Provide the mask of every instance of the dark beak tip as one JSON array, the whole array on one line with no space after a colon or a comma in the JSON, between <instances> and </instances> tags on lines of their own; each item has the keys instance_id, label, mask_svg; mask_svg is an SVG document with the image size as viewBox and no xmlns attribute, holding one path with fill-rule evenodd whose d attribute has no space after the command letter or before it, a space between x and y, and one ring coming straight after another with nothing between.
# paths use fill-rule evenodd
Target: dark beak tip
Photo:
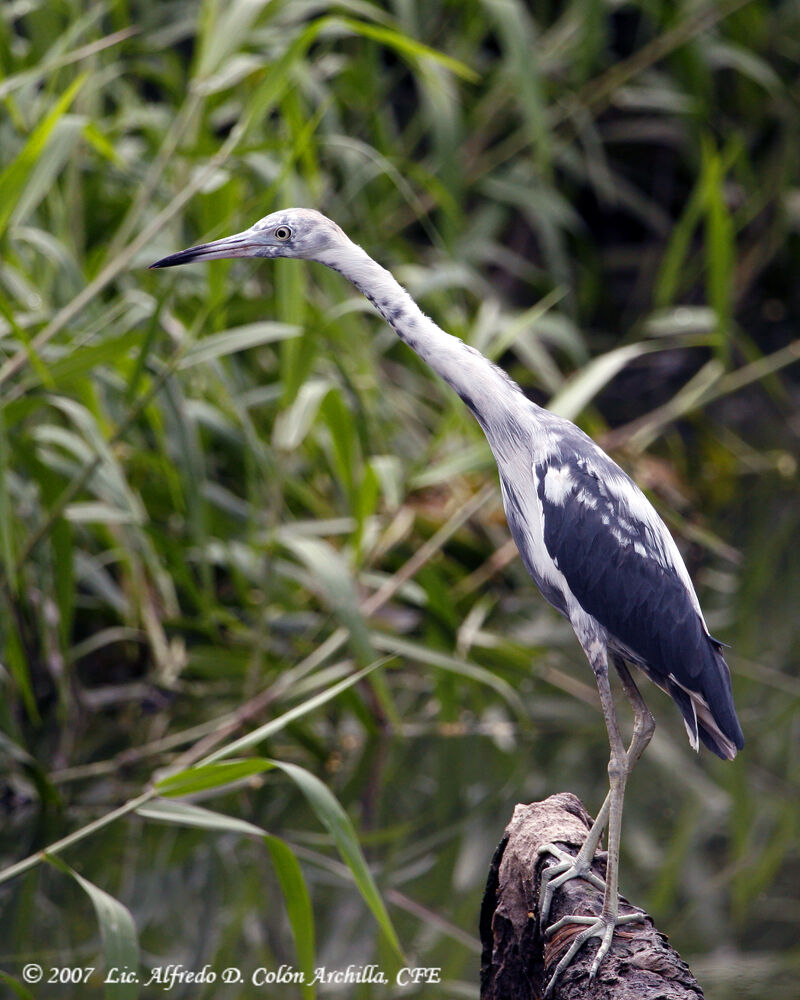
<instances>
[{"instance_id":1,"label":"dark beak tip","mask_svg":"<svg viewBox=\"0 0 800 1000\"><path fill-rule=\"evenodd\" d=\"M187 262L193 258L183 252L180 253L169 255L154 262L148 266L148 269L160 269L179 265Z\"/></svg>"}]
</instances>

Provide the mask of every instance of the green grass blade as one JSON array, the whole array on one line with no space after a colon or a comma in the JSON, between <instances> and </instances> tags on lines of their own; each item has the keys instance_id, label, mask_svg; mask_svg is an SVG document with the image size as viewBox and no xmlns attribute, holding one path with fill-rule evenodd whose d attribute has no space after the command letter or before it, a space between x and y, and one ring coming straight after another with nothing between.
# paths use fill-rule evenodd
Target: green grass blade
<instances>
[{"instance_id":1,"label":"green grass blade","mask_svg":"<svg viewBox=\"0 0 800 1000\"><path fill-rule=\"evenodd\" d=\"M733 297L733 275L736 246L733 223L726 202L724 157L711 147L711 142L707 141L703 148L703 167L702 182L704 186L705 210L705 251L707 270L706 284L708 301L715 311L717 319L715 346L717 356L724 360L727 356L726 342L731 332Z\"/></svg>"},{"instance_id":2,"label":"green grass blade","mask_svg":"<svg viewBox=\"0 0 800 1000\"><path fill-rule=\"evenodd\" d=\"M304 1000L312 1000L317 991L310 984L313 978L314 956L314 917L307 886L296 856L285 842L252 823L189 803L172 800L156 799L138 808L136 813L143 818L160 822L170 823L224 833L231 833L257 837L263 839L269 851L283 895L294 940L299 968L305 973L305 983L300 987ZM273 766L270 761L262 761L262 765Z\"/></svg>"},{"instance_id":3,"label":"green grass blade","mask_svg":"<svg viewBox=\"0 0 800 1000\"><path fill-rule=\"evenodd\" d=\"M271 835L266 835L265 840L271 856L276 875L281 886L294 939L299 969L305 974L305 981L300 988L304 1000L312 1000L316 995L316 989L311 983L313 976L315 949L313 912L307 886L298 861L291 849L280 839Z\"/></svg>"},{"instance_id":4,"label":"green grass blade","mask_svg":"<svg viewBox=\"0 0 800 1000\"><path fill-rule=\"evenodd\" d=\"M15 226L24 221L27 217L46 196L72 156L85 127L85 121L82 116L65 114L55 122L49 135L43 137L42 155L38 155L26 178L24 187L11 216L11 224Z\"/></svg>"},{"instance_id":5,"label":"green grass blade","mask_svg":"<svg viewBox=\"0 0 800 1000\"><path fill-rule=\"evenodd\" d=\"M204 338L189 348L179 363L179 369L184 370L225 356L252 348L299 336L302 331L299 327L289 324L267 321L263 321L224 331Z\"/></svg>"},{"instance_id":6,"label":"green grass blade","mask_svg":"<svg viewBox=\"0 0 800 1000\"><path fill-rule=\"evenodd\" d=\"M136 809L136 814L146 819L222 832L227 832L259 837L265 837L267 832L252 823L211 810L202 807L195 804L171 799L154 799ZM260 767L257 771L263 771L272 766L268 762L262 762L269 767Z\"/></svg>"},{"instance_id":7,"label":"green grass blade","mask_svg":"<svg viewBox=\"0 0 800 1000\"><path fill-rule=\"evenodd\" d=\"M16 548L14 508L8 489L11 453L6 431L5 408L0 406L0 556L4 576L12 593L16 594L18 586L16 563Z\"/></svg>"},{"instance_id":8,"label":"green grass blade","mask_svg":"<svg viewBox=\"0 0 800 1000\"><path fill-rule=\"evenodd\" d=\"M548 402L548 409L567 419L575 420L598 393L629 363L644 354L657 349L652 345L644 342L619 347L595 358L581 368Z\"/></svg>"},{"instance_id":9,"label":"green grass blade","mask_svg":"<svg viewBox=\"0 0 800 1000\"><path fill-rule=\"evenodd\" d=\"M372 632L372 641L376 647L397 656L412 658L416 661L463 677L491 688L500 694L518 716L525 719L528 715L524 703L514 688L506 681L492 672L480 666L404 638L383 633Z\"/></svg>"},{"instance_id":10,"label":"green grass blade","mask_svg":"<svg viewBox=\"0 0 800 1000\"><path fill-rule=\"evenodd\" d=\"M680 219L675 223L662 262L656 282L654 294L654 303L656 308L663 309L674 303L680 292L684 266L690 253L692 235L702 216L703 200L702 184L699 180L687 201Z\"/></svg>"},{"instance_id":11,"label":"green grass blade","mask_svg":"<svg viewBox=\"0 0 800 1000\"><path fill-rule=\"evenodd\" d=\"M119 901L80 875L62 860L53 856L47 856L47 861L57 869L71 876L89 896L96 913L101 933L106 973L113 969L137 971L139 964L139 947L135 925L129 910ZM106 982L104 992L107 1000L134 1000L139 994L138 983Z\"/></svg>"},{"instance_id":12,"label":"green grass blade","mask_svg":"<svg viewBox=\"0 0 800 1000\"><path fill-rule=\"evenodd\" d=\"M367 627L359 608L359 603L352 572L343 555L326 541L297 534L291 535L285 534L282 539L285 546L298 556L311 573L314 587L339 620L349 631L354 652L362 664L373 663L376 657L370 641Z\"/></svg>"},{"instance_id":13,"label":"green grass blade","mask_svg":"<svg viewBox=\"0 0 800 1000\"><path fill-rule=\"evenodd\" d=\"M205 29L201 35L197 71L198 77L203 78L217 71L232 54L239 49L253 29L254 24L264 8L270 5L271 0L232 0L225 4L210 4L206 6L206 11L218 13L216 18L209 17L205 19Z\"/></svg>"},{"instance_id":14,"label":"green grass blade","mask_svg":"<svg viewBox=\"0 0 800 1000\"><path fill-rule=\"evenodd\" d=\"M30 180L35 167L45 152L48 142L58 122L64 115L86 80L86 76L82 75L75 79L44 118L33 130L17 156L0 174L0 191L4 192L0 204L0 236L1 238L17 205Z\"/></svg>"},{"instance_id":15,"label":"green grass blade","mask_svg":"<svg viewBox=\"0 0 800 1000\"><path fill-rule=\"evenodd\" d=\"M357 835L349 818L342 807L324 783L302 767L287 762L273 761L274 766L290 777L305 796L318 818L330 833L343 859L350 871L364 899L398 958L402 959L403 955L397 935L360 847Z\"/></svg>"},{"instance_id":16,"label":"green grass blade","mask_svg":"<svg viewBox=\"0 0 800 1000\"><path fill-rule=\"evenodd\" d=\"M462 62L393 29L348 18L336 19L354 33L371 39L411 60L430 60L440 65L460 78L469 82L476 82L480 75Z\"/></svg>"},{"instance_id":17,"label":"green grass blade","mask_svg":"<svg viewBox=\"0 0 800 1000\"><path fill-rule=\"evenodd\" d=\"M9 614L5 630L5 658L11 675L19 691L27 714L31 721L38 722L40 718L33 687L30 669L26 652L15 617Z\"/></svg>"},{"instance_id":18,"label":"green grass blade","mask_svg":"<svg viewBox=\"0 0 800 1000\"><path fill-rule=\"evenodd\" d=\"M164 796L182 796L221 788L270 769L271 765L262 758L249 758L245 760L208 763L189 768L156 782L155 786Z\"/></svg>"},{"instance_id":19,"label":"green grass blade","mask_svg":"<svg viewBox=\"0 0 800 1000\"><path fill-rule=\"evenodd\" d=\"M19 1000L35 1000L34 995L25 987L14 978L5 972L0 971L0 982L7 986Z\"/></svg>"},{"instance_id":20,"label":"green grass blade","mask_svg":"<svg viewBox=\"0 0 800 1000\"><path fill-rule=\"evenodd\" d=\"M310 698L248 734L228 744L206 757L200 765L206 765L232 755L254 746L285 728L288 724L308 714L353 686L373 671L386 663L391 657L384 657L378 659L371 664Z\"/></svg>"}]
</instances>

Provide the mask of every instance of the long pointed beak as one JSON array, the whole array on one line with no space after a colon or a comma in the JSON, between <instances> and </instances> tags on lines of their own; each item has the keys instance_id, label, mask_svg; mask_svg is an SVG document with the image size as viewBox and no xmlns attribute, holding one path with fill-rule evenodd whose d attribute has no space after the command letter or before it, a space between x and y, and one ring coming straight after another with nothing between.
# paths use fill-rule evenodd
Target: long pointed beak
<instances>
[{"instance_id":1,"label":"long pointed beak","mask_svg":"<svg viewBox=\"0 0 800 1000\"><path fill-rule=\"evenodd\" d=\"M208 260L256 256L255 250L263 247L252 230L248 230L213 242L200 245L171 254L149 265L149 269L162 268L176 266L198 260Z\"/></svg>"}]
</instances>

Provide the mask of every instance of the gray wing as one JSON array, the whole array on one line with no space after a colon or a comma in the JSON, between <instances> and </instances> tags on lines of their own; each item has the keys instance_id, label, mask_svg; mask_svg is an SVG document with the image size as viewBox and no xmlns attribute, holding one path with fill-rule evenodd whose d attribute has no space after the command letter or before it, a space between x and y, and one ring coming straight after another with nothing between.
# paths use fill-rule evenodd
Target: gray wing
<instances>
[{"instance_id":1,"label":"gray wing","mask_svg":"<svg viewBox=\"0 0 800 1000\"><path fill-rule=\"evenodd\" d=\"M740 748L743 742L732 699L729 672L718 643L709 636L689 576L670 534L640 490L599 448L593 453L537 464L534 468L546 548L581 606L607 630L612 648L638 663L655 682L672 694L696 743L697 733L720 756L730 756L730 747L713 732L718 729L728 742Z\"/></svg>"}]
</instances>

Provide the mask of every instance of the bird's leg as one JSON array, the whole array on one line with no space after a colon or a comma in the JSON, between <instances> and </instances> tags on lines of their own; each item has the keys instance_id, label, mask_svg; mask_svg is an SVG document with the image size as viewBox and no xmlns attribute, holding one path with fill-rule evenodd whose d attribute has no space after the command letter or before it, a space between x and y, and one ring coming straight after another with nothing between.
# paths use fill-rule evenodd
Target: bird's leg
<instances>
[{"instance_id":1,"label":"bird's leg","mask_svg":"<svg viewBox=\"0 0 800 1000\"><path fill-rule=\"evenodd\" d=\"M547 866L542 872L539 901L541 929L545 930L550 909L555 892L569 880L580 877L604 892L605 881L593 872L591 866L608 820L611 793L609 791L577 855L572 854L551 843L542 845L538 851L538 855L547 854L553 855L558 863Z\"/></svg>"},{"instance_id":2,"label":"bird's leg","mask_svg":"<svg viewBox=\"0 0 800 1000\"><path fill-rule=\"evenodd\" d=\"M605 647L599 650L595 647L590 658L596 679L610 744L610 756L608 768L610 789L606 800L587 838L593 841L592 856L602 830L595 835L595 828L601 820L608 821L608 848L606 878L601 912L598 916L566 915L545 931L547 937L569 924L585 924L586 928L576 936L568 950L559 962L548 984L545 996L549 995L558 977L569 965L584 943L592 937L599 937L600 943L590 970L590 977L593 978L610 947L615 927L620 924L642 919L642 914L636 913L618 916L618 874L621 822L625 785L630 772L649 741L653 727L652 718L623 663L621 677L624 690L633 707L636 721L630 749L626 752L617 722L608 675L608 661ZM620 665L615 656L615 667L620 671Z\"/></svg>"},{"instance_id":3,"label":"bird's leg","mask_svg":"<svg viewBox=\"0 0 800 1000\"><path fill-rule=\"evenodd\" d=\"M540 894L540 925L544 931L554 895L557 889L573 878L579 877L605 892L605 882L591 870L591 865L607 823L610 805L611 795L609 791L583 844L577 855L573 855L552 844L543 845L539 850L539 854L547 853L557 857L557 863L549 866L542 872ZM613 662L621 681L624 692L630 703L634 714L634 727L631 741L626 754L629 774L649 743L654 730L654 721L623 659L614 653Z\"/></svg>"},{"instance_id":4,"label":"bird's leg","mask_svg":"<svg viewBox=\"0 0 800 1000\"><path fill-rule=\"evenodd\" d=\"M628 768L628 776L651 740L655 727L655 722L622 657L613 653L612 658L625 694L632 708L634 716L634 726L631 742L627 750Z\"/></svg>"}]
</instances>

